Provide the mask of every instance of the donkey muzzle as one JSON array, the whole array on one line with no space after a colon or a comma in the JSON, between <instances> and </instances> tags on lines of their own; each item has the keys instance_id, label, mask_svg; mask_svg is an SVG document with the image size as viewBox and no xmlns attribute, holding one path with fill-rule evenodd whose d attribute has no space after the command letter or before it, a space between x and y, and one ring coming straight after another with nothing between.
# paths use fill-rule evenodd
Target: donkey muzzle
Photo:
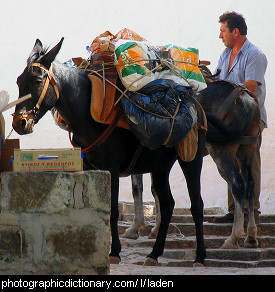
<instances>
[{"instance_id":1,"label":"donkey muzzle","mask_svg":"<svg viewBox=\"0 0 275 292\"><path fill-rule=\"evenodd\" d=\"M18 134L23 135L32 133L34 129L35 119L35 115L33 111L27 112L24 110L17 113L15 112L13 115L13 120L12 124L13 128Z\"/></svg>"}]
</instances>

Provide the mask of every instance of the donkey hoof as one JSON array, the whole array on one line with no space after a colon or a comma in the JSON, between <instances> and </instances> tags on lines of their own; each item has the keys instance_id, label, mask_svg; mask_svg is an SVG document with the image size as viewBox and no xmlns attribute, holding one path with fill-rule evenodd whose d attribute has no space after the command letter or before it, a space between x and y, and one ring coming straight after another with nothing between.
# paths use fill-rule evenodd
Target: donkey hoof
<instances>
[{"instance_id":1,"label":"donkey hoof","mask_svg":"<svg viewBox=\"0 0 275 292\"><path fill-rule=\"evenodd\" d=\"M148 237L150 239L156 239L157 238L157 234L153 232L151 232Z\"/></svg>"},{"instance_id":2,"label":"donkey hoof","mask_svg":"<svg viewBox=\"0 0 275 292\"><path fill-rule=\"evenodd\" d=\"M130 230L126 230L124 234L120 236L122 237L121 238L131 239L135 239L135 240L139 238L139 235L137 231Z\"/></svg>"},{"instance_id":3,"label":"donkey hoof","mask_svg":"<svg viewBox=\"0 0 275 292\"><path fill-rule=\"evenodd\" d=\"M194 262L193 267L194 268L200 268L201 267L206 268L206 267L203 263L199 262Z\"/></svg>"},{"instance_id":4,"label":"donkey hoof","mask_svg":"<svg viewBox=\"0 0 275 292\"><path fill-rule=\"evenodd\" d=\"M142 226L138 229L138 233L140 236L144 236L148 235L148 228L144 225L145 226Z\"/></svg>"},{"instance_id":5,"label":"donkey hoof","mask_svg":"<svg viewBox=\"0 0 275 292\"><path fill-rule=\"evenodd\" d=\"M109 255L110 264L119 264L121 261L120 257L110 256Z\"/></svg>"},{"instance_id":6,"label":"donkey hoof","mask_svg":"<svg viewBox=\"0 0 275 292\"><path fill-rule=\"evenodd\" d=\"M233 242L229 239L227 239L221 247L221 249L237 249L241 247L239 245L238 242Z\"/></svg>"},{"instance_id":7,"label":"donkey hoof","mask_svg":"<svg viewBox=\"0 0 275 292\"><path fill-rule=\"evenodd\" d=\"M259 244L258 240L256 239L246 239L244 242L244 247L247 248L258 248Z\"/></svg>"},{"instance_id":8,"label":"donkey hoof","mask_svg":"<svg viewBox=\"0 0 275 292\"><path fill-rule=\"evenodd\" d=\"M144 266L157 266L158 264L157 260L153 259L149 257L147 257L143 265Z\"/></svg>"}]
</instances>

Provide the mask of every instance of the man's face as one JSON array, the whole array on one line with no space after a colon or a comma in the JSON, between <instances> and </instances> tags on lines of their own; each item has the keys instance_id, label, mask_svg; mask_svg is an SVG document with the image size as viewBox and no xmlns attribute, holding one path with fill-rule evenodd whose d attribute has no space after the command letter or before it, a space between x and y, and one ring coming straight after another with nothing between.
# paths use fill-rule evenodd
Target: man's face
<instances>
[{"instance_id":1,"label":"man's face","mask_svg":"<svg viewBox=\"0 0 275 292\"><path fill-rule=\"evenodd\" d=\"M219 38L222 39L223 42L226 47L231 48L233 47L235 43L234 30L231 33L228 27L226 21L225 23L221 23L220 29L220 33Z\"/></svg>"}]
</instances>

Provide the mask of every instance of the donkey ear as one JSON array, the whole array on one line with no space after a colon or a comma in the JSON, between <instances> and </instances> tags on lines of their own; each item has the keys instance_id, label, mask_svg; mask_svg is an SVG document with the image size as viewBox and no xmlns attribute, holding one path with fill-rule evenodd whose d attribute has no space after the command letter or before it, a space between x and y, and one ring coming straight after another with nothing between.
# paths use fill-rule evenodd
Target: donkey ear
<instances>
[{"instance_id":1,"label":"donkey ear","mask_svg":"<svg viewBox=\"0 0 275 292\"><path fill-rule=\"evenodd\" d=\"M50 68L51 64L54 60L56 56L59 52L61 48L64 38L65 37L62 37L59 43L54 47L47 53L41 58L40 62L48 69Z\"/></svg>"},{"instance_id":2,"label":"donkey ear","mask_svg":"<svg viewBox=\"0 0 275 292\"><path fill-rule=\"evenodd\" d=\"M32 51L33 54L38 53L43 49L43 47L42 42L38 39L37 39L33 48Z\"/></svg>"},{"instance_id":3,"label":"donkey ear","mask_svg":"<svg viewBox=\"0 0 275 292\"><path fill-rule=\"evenodd\" d=\"M38 39L37 39L33 48L30 54L28 59L27 60L27 64L29 64L33 63L34 60L37 59L43 49L43 47L42 42Z\"/></svg>"}]
</instances>

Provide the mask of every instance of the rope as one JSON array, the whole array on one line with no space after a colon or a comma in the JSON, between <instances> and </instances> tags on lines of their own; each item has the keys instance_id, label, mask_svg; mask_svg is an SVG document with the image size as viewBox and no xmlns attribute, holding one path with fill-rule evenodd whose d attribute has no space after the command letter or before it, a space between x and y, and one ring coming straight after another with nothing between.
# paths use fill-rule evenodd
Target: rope
<instances>
[{"instance_id":1,"label":"rope","mask_svg":"<svg viewBox=\"0 0 275 292\"><path fill-rule=\"evenodd\" d=\"M107 66L114 67L112 66L118 67L116 66L130 65L138 62L142 62L159 61L160 65L151 70L147 73L134 81L127 88L131 88L134 83L137 82L146 76L152 73L157 70L161 67L164 66L164 67L168 67L174 75L181 77L186 81L188 85L192 87L192 86L188 80L188 79L183 76L183 72L175 65L172 63L182 63L194 66L199 67L199 65L195 63L189 61L177 60L168 59L160 58L156 52L155 53L158 58L156 59L146 59L130 60L126 60L128 61L122 63L110 62L104 62L103 60L103 68L96 71L95 70L87 69L90 65L88 61L87 60L83 60L79 66L81 68L82 65L85 65L84 71L86 71L96 73L103 71L103 75L104 73L105 75L104 70L108 69ZM122 95L118 100L114 106L115 106L124 95L130 89L126 89L123 93L120 89L120 91ZM99 75L104 79L106 80L103 76ZM118 89L114 84L110 82L113 85Z\"/></svg>"},{"instance_id":2,"label":"rope","mask_svg":"<svg viewBox=\"0 0 275 292\"><path fill-rule=\"evenodd\" d=\"M14 129L12 127L12 129L7 136L5 140L9 139Z\"/></svg>"}]
</instances>

